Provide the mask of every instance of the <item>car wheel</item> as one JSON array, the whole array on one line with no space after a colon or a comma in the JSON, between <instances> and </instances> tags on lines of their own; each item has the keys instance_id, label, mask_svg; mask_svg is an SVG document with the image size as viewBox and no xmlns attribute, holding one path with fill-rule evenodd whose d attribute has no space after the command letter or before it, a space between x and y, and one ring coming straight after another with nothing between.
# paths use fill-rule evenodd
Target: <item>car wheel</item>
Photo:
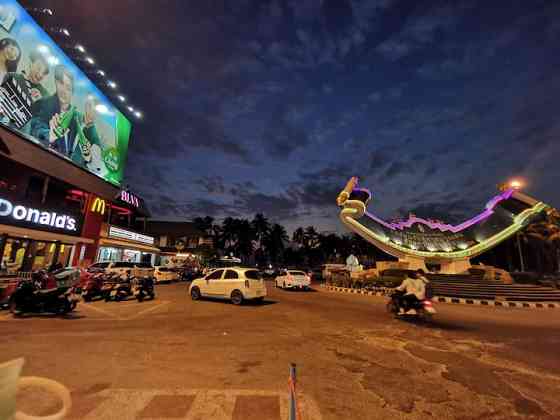
<instances>
[{"instance_id":1,"label":"car wheel","mask_svg":"<svg viewBox=\"0 0 560 420\"><path fill-rule=\"evenodd\" d=\"M191 293L191 299L194 300L199 300L201 296L201 295L200 291L198 287L193 287L191 290L190 295Z\"/></svg>"},{"instance_id":2,"label":"car wheel","mask_svg":"<svg viewBox=\"0 0 560 420\"><path fill-rule=\"evenodd\" d=\"M87 294L83 295L82 296L83 300L86 302L91 302L92 298L91 295Z\"/></svg>"},{"instance_id":3,"label":"car wheel","mask_svg":"<svg viewBox=\"0 0 560 420\"><path fill-rule=\"evenodd\" d=\"M238 290L234 290L231 294L231 302L235 305L240 305L243 301L243 297L242 293Z\"/></svg>"}]
</instances>

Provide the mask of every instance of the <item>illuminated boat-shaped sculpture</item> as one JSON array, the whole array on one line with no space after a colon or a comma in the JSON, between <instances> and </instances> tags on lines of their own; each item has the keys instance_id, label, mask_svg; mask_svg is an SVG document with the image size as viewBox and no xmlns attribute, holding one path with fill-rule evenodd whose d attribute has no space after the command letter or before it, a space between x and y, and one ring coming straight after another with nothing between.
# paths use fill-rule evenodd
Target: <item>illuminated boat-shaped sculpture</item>
<instances>
[{"instance_id":1,"label":"illuminated boat-shaped sculpture","mask_svg":"<svg viewBox=\"0 0 560 420\"><path fill-rule=\"evenodd\" d=\"M486 251L515 234L530 223L540 220L551 208L545 204L526 195L513 188L503 188L499 195L490 200L483 211L476 216L457 225L448 224L435 220L421 218L411 215L406 221L388 222L378 217L368 210L367 206L371 200L371 194L366 188L358 188L358 178L352 177L337 199L337 204L341 207L340 218L345 226L379 248L402 261L407 262L410 268L426 268L426 264L438 264L442 273L455 274L465 272L470 266L470 259Z\"/></svg>"}]
</instances>

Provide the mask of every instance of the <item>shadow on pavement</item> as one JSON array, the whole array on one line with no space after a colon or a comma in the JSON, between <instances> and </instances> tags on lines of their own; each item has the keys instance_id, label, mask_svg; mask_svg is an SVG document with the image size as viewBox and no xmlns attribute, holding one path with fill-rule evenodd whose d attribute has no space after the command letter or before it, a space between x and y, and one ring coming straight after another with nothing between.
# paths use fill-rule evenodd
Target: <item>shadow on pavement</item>
<instances>
[{"instance_id":1,"label":"shadow on pavement","mask_svg":"<svg viewBox=\"0 0 560 420\"><path fill-rule=\"evenodd\" d=\"M421 327L432 329L437 329L447 331L452 331L471 332L477 330L474 328L459 324L451 323L436 319L432 319L431 321L425 321L420 319L416 317L410 317L404 317L397 319L397 321L406 323L414 325Z\"/></svg>"},{"instance_id":2,"label":"shadow on pavement","mask_svg":"<svg viewBox=\"0 0 560 420\"><path fill-rule=\"evenodd\" d=\"M57 318L67 320L73 320L87 318L87 317L76 313L72 313L63 315L52 313L27 313L16 316L12 314L12 319L50 319Z\"/></svg>"},{"instance_id":3,"label":"shadow on pavement","mask_svg":"<svg viewBox=\"0 0 560 420\"><path fill-rule=\"evenodd\" d=\"M277 301L267 299L262 301L250 300L246 300L239 306L248 306L255 307L266 306L278 303ZM207 302L220 303L235 306L229 299L224 299L205 297L196 302Z\"/></svg>"}]
</instances>

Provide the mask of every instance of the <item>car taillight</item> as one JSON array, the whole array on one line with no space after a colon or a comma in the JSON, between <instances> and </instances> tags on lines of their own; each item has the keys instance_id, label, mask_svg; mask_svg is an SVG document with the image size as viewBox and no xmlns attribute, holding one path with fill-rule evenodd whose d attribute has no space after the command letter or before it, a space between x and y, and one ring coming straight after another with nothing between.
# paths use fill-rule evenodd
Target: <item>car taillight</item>
<instances>
[{"instance_id":1,"label":"car taillight","mask_svg":"<svg viewBox=\"0 0 560 420\"><path fill-rule=\"evenodd\" d=\"M251 287L249 285L249 280L245 280L245 287L247 288Z\"/></svg>"},{"instance_id":2,"label":"car taillight","mask_svg":"<svg viewBox=\"0 0 560 420\"><path fill-rule=\"evenodd\" d=\"M425 306L432 306L432 302L428 300L424 300L423 303Z\"/></svg>"}]
</instances>

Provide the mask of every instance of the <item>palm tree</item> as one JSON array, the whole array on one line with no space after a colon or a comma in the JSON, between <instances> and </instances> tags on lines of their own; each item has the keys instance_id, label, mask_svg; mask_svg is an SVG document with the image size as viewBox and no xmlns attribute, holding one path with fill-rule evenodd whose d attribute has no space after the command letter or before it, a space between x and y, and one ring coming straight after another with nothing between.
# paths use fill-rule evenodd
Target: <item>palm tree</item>
<instances>
[{"instance_id":1,"label":"palm tree","mask_svg":"<svg viewBox=\"0 0 560 420\"><path fill-rule=\"evenodd\" d=\"M304 234L304 246L309 249L313 249L317 247L319 244L319 236L316 230L313 226L309 226L305 229Z\"/></svg>"},{"instance_id":2,"label":"palm tree","mask_svg":"<svg viewBox=\"0 0 560 420\"><path fill-rule=\"evenodd\" d=\"M302 227L298 227L293 233L292 238L293 242L297 243L301 248L304 244L304 242L305 236L304 231Z\"/></svg>"},{"instance_id":3,"label":"palm tree","mask_svg":"<svg viewBox=\"0 0 560 420\"><path fill-rule=\"evenodd\" d=\"M207 235L212 235L213 231L214 220L211 216L207 216L203 218L201 217L196 217L193 221L194 224L196 228L197 228L203 232Z\"/></svg>"},{"instance_id":4,"label":"palm tree","mask_svg":"<svg viewBox=\"0 0 560 420\"><path fill-rule=\"evenodd\" d=\"M286 231L284 227L278 224L274 224L264 239L264 244L268 254L273 262L275 263L279 262L283 260L283 253L285 248L285 244L289 239Z\"/></svg>"}]
</instances>

